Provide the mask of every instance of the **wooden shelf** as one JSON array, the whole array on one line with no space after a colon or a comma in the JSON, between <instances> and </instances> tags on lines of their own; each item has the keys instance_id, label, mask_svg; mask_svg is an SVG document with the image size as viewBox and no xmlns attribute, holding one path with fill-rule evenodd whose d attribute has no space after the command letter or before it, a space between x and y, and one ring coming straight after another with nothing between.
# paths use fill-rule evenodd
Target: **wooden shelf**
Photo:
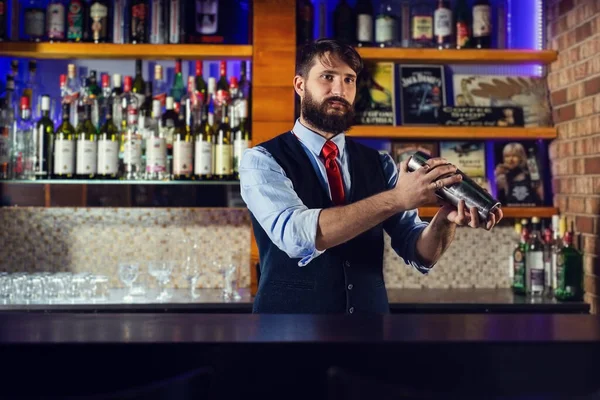
<instances>
[{"instance_id":1,"label":"wooden shelf","mask_svg":"<svg viewBox=\"0 0 600 400\"><path fill-rule=\"evenodd\" d=\"M558 208L550 207L503 207L502 210L504 214L504 219L509 218L530 218L535 216L541 218L550 218L554 215L559 213ZM440 207L424 207L419 209L419 216L425 218L429 218L433 217Z\"/></svg>"},{"instance_id":2,"label":"wooden shelf","mask_svg":"<svg viewBox=\"0 0 600 400\"><path fill-rule=\"evenodd\" d=\"M388 138L392 139L397 138L436 139L440 140L451 139L524 139L553 139L557 137L557 131L555 127L541 128L514 128L480 127L457 127L435 126L380 126L358 125L353 127L347 134L354 137L369 138Z\"/></svg>"},{"instance_id":3,"label":"wooden shelf","mask_svg":"<svg viewBox=\"0 0 600 400\"><path fill-rule=\"evenodd\" d=\"M357 50L364 59L380 61L392 61L406 63L437 64L500 64L504 65L511 64L542 64L547 65L557 60L558 52L551 50L511 50L489 49L442 50L434 49L396 48L357 48Z\"/></svg>"},{"instance_id":4,"label":"wooden shelf","mask_svg":"<svg viewBox=\"0 0 600 400\"><path fill-rule=\"evenodd\" d=\"M165 59L213 59L217 60L228 59L248 59L252 57L253 49L251 45L224 45L202 44L159 45L149 44L116 44L102 43L98 44L90 43L47 43L8 42L0 44L0 56L18 57L44 59L71 59L75 58L88 59L150 59L154 60Z\"/></svg>"}]
</instances>

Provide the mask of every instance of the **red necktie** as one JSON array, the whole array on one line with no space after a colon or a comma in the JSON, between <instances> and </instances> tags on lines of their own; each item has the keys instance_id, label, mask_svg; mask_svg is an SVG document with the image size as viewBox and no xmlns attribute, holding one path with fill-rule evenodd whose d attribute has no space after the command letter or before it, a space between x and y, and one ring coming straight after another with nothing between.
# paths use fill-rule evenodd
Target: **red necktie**
<instances>
[{"instance_id":1,"label":"red necktie","mask_svg":"<svg viewBox=\"0 0 600 400\"><path fill-rule=\"evenodd\" d=\"M326 170L332 198L334 205L343 205L345 202L344 187L340 169L336 160L338 153L338 147L333 141L328 140L323 147L321 154L324 157Z\"/></svg>"}]
</instances>

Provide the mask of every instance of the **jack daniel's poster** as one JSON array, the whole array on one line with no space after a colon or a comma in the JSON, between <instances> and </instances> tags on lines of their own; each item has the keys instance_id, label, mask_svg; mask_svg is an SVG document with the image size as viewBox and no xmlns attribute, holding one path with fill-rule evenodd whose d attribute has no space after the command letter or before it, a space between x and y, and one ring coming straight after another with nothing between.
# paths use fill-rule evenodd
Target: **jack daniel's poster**
<instances>
[{"instance_id":1,"label":"jack daniel's poster","mask_svg":"<svg viewBox=\"0 0 600 400\"><path fill-rule=\"evenodd\" d=\"M445 99L445 87L444 70L443 66L413 65L401 65L399 68L401 104L401 115L402 125L438 125L439 112L440 108L446 104Z\"/></svg>"},{"instance_id":2,"label":"jack daniel's poster","mask_svg":"<svg viewBox=\"0 0 600 400\"><path fill-rule=\"evenodd\" d=\"M503 141L494 143L495 167L494 171L496 194L497 198L504 206L540 206L545 204L545 188L542 153L534 141Z\"/></svg>"},{"instance_id":3,"label":"jack daniel's poster","mask_svg":"<svg viewBox=\"0 0 600 400\"><path fill-rule=\"evenodd\" d=\"M366 61L357 82L357 91L355 103L355 110L356 114L355 121L355 125L395 125L395 100L394 89L395 85L394 78L394 64L387 62L370 62Z\"/></svg>"}]
</instances>

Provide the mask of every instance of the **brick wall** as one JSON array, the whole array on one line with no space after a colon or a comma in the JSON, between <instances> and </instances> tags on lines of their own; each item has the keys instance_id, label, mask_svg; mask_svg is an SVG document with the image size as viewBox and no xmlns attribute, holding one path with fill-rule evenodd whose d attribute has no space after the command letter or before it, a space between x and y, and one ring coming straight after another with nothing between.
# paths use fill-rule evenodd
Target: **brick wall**
<instances>
[{"instance_id":1,"label":"brick wall","mask_svg":"<svg viewBox=\"0 0 600 400\"><path fill-rule=\"evenodd\" d=\"M554 202L567 217L569 225L574 222L576 231L581 232L584 254L586 299L592 306L592 312L600 313L600 236L600 146L600 0L547 0L547 27L548 47L559 52L558 60L549 67L548 79L555 124L558 130L558 138L551 144L550 153L553 174Z\"/></svg>"}]
</instances>

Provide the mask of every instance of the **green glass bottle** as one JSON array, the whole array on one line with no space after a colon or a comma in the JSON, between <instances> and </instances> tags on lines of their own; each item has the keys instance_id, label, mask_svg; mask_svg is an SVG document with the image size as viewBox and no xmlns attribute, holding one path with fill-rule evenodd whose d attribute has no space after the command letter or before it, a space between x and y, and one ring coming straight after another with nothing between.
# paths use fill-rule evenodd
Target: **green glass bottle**
<instances>
[{"instance_id":1,"label":"green glass bottle","mask_svg":"<svg viewBox=\"0 0 600 400\"><path fill-rule=\"evenodd\" d=\"M246 100L240 100L234 108L234 114L238 122L235 126L233 136L234 147L233 154L233 160L234 178L239 180L239 170L241 159L245 150L251 147L251 134L248 127L247 112L247 104Z\"/></svg>"},{"instance_id":2,"label":"green glass bottle","mask_svg":"<svg viewBox=\"0 0 600 400\"><path fill-rule=\"evenodd\" d=\"M143 78L142 69L142 60L137 59L135 65L135 70L136 72L131 90L131 91L137 99L138 114L140 108L142 108L145 103L146 87L146 83Z\"/></svg>"},{"instance_id":3,"label":"green glass bottle","mask_svg":"<svg viewBox=\"0 0 600 400\"><path fill-rule=\"evenodd\" d=\"M41 101L41 117L38 121L34 135L34 172L36 179L46 179L50 177L50 169L53 164L52 158L53 156L53 151L52 147L54 139L54 125L52 120L50 117L50 97L44 94Z\"/></svg>"},{"instance_id":4,"label":"green glass bottle","mask_svg":"<svg viewBox=\"0 0 600 400\"><path fill-rule=\"evenodd\" d=\"M230 179L233 172L232 141L232 135L231 128L229 124L229 119L228 106L224 104L221 108L221 112L223 116L216 132L215 148L214 175L215 179L220 180L226 180Z\"/></svg>"},{"instance_id":5,"label":"green glass bottle","mask_svg":"<svg viewBox=\"0 0 600 400\"><path fill-rule=\"evenodd\" d=\"M563 301L582 301L584 292L583 287L584 272L583 265L583 258L582 253L573 247L574 231L572 222L571 224L571 230L565 233L563 241L563 246L557 257L557 287L555 291L555 299Z\"/></svg>"},{"instance_id":6,"label":"green glass bottle","mask_svg":"<svg viewBox=\"0 0 600 400\"><path fill-rule=\"evenodd\" d=\"M194 132L195 153L194 156L194 174L196 179L201 180L210 180L213 176L213 165L214 143L214 132L211 126L208 122L208 104L204 104L201 108L200 124L196 124Z\"/></svg>"},{"instance_id":7,"label":"green glass bottle","mask_svg":"<svg viewBox=\"0 0 600 400\"><path fill-rule=\"evenodd\" d=\"M180 108L179 117L175 129L173 139L173 180L191 180L193 172L193 138L188 123L187 113L191 107L189 98L184 105L183 103Z\"/></svg>"},{"instance_id":8,"label":"green glass bottle","mask_svg":"<svg viewBox=\"0 0 600 400\"><path fill-rule=\"evenodd\" d=\"M62 122L57 128L54 137L52 178L57 179L69 179L73 178L75 166L75 129L70 122L70 114L71 106L68 102L62 105Z\"/></svg>"},{"instance_id":9,"label":"green glass bottle","mask_svg":"<svg viewBox=\"0 0 600 400\"><path fill-rule=\"evenodd\" d=\"M512 289L515 294L526 294L526 274L527 270L526 265L527 244L529 237L527 225L528 221L525 219L522 220L520 225L514 227L516 232L519 228L521 231L521 237L520 242L513 252L513 268L514 268Z\"/></svg>"},{"instance_id":10,"label":"green glass bottle","mask_svg":"<svg viewBox=\"0 0 600 400\"><path fill-rule=\"evenodd\" d=\"M196 87L196 91L200 94L202 99L202 103L208 103L207 94L207 84L203 76L203 63L201 60L197 60L195 65L196 73L195 79Z\"/></svg>"},{"instance_id":11,"label":"green glass bottle","mask_svg":"<svg viewBox=\"0 0 600 400\"><path fill-rule=\"evenodd\" d=\"M105 117L105 122L99 131L98 138L98 177L101 179L119 179L119 153L121 133L114 123L110 109L107 107Z\"/></svg>"},{"instance_id":12,"label":"green glass bottle","mask_svg":"<svg viewBox=\"0 0 600 400\"><path fill-rule=\"evenodd\" d=\"M76 177L80 179L94 179L97 172L97 132L91 120L91 104L84 104L84 117L79 124L76 130Z\"/></svg>"}]
</instances>

